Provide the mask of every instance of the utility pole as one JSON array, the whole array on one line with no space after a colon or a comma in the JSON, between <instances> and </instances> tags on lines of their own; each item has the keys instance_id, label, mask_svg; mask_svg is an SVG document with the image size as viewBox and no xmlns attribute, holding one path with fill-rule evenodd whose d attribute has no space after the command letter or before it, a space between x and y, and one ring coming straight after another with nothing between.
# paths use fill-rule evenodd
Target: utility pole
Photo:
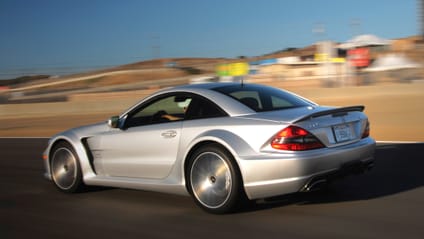
<instances>
[{"instance_id":1,"label":"utility pole","mask_svg":"<svg viewBox=\"0 0 424 239\"><path fill-rule=\"evenodd\" d=\"M360 19L356 18L355 18L351 20L350 25L352 33L352 38L353 38L359 35L361 31L360 26L361 28L361 23Z\"/></svg>"},{"instance_id":2,"label":"utility pole","mask_svg":"<svg viewBox=\"0 0 424 239\"><path fill-rule=\"evenodd\" d=\"M419 17L418 18L420 30L419 34L422 38L424 41L424 0L418 0Z\"/></svg>"},{"instance_id":3,"label":"utility pole","mask_svg":"<svg viewBox=\"0 0 424 239\"><path fill-rule=\"evenodd\" d=\"M151 39L152 41L152 56L155 60L156 59L160 58L160 37L157 35L152 35Z\"/></svg>"}]
</instances>

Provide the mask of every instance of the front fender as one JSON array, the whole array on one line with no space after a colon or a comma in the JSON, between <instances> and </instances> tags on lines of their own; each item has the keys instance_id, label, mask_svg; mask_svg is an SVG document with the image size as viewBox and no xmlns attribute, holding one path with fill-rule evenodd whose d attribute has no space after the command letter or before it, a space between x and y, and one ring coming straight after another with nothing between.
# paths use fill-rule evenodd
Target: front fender
<instances>
[{"instance_id":1,"label":"front fender","mask_svg":"<svg viewBox=\"0 0 424 239\"><path fill-rule=\"evenodd\" d=\"M45 170L46 168L45 177L51 179L50 161L51 159L52 150L57 143L61 141L65 141L71 144L78 156L83 176L84 183L88 178L91 178L95 176L95 174L90 164L87 154L86 150L83 145L79 136L72 131L67 131L60 134L53 136L50 140L47 148L44 153L45 156L47 156L47 160L45 160Z\"/></svg>"}]
</instances>

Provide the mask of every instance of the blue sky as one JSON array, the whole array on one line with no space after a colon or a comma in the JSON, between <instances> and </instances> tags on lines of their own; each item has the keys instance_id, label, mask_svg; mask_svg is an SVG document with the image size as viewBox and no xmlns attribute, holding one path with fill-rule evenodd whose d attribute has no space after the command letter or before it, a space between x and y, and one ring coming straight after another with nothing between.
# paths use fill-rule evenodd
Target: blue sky
<instances>
[{"instance_id":1,"label":"blue sky","mask_svg":"<svg viewBox=\"0 0 424 239\"><path fill-rule=\"evenodd\" d=\"M320 1L306 0L287 1L282 0L101 0L0 0L0 79L22 74L40 74L69 73L73 71L82 71L135 62L158 57L223 57L256 56L291 47L304 47L320 40L327 39L339 42L347 41L355 34L374 34L380 37L390 39L404 37L418 34L418 0L358 0L354 1L334 0L324 0ZM312 31L318 26L325 26L325 34L317 34ZM353 21L361 23L351 26Z\"/></svg>"}]
</instances>

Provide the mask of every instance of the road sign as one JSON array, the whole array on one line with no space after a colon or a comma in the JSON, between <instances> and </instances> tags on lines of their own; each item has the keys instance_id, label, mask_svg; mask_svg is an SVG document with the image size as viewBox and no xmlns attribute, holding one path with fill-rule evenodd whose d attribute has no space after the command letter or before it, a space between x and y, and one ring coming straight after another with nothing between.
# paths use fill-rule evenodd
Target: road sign
<instances>
[{"instance_id":1,"label":"road sign","mask_svg":"<svg viewBox=\"0 0 424 239\"><path fill-rule=\"evenodd\" d=\"M249 66L247 63L243 62L237 62L239 63L222 64L218 65L216 69L218 77L219 76L240 76L247 75L249 71Z\"/></svg>"}]
</instances>

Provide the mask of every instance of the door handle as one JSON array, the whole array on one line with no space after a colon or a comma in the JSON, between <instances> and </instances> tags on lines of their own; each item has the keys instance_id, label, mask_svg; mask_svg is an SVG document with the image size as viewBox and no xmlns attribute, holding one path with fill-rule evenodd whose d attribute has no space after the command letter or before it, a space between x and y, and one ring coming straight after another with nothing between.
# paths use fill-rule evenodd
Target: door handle
<instances>
[{"instance_id":1,"label":"door handle","mask_svg":"<svg viewBox=\"0 0 424 239\"><path fill-rule=\"evenodd\" d=\"M177 132L173 130L171 130L161 133L161 136L165 138L172 138L176 136L177 134Z\"/></svg>"}]
</instances>

